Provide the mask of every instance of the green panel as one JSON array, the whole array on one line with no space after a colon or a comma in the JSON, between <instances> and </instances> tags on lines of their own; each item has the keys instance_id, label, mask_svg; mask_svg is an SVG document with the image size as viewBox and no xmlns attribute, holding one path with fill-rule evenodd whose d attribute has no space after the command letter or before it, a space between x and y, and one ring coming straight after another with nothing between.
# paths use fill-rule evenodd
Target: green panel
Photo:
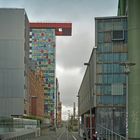
<instances>
[{"instance_id":1,"label":"green panel","mask_svg":"<svg viewBox=\"0 0 140 140\"><path fill-rule=\"evenodd\" d=\"M128 58L130 62L136 63L136 65L130 68L129 80L128 97L128 137L133 139L134 138L140 138L140 61L139 63L140 57L140 15L139 17L140 11L140 0L129 0L128 3L129 8L128 9L128 53Z\"/></svg>"},{"instance_id":2,"label":"green panel","mask_svg":"<svg viewBox=\"0 0 140 140\"><path fill-rule=\"evenodd\" d=\"M125 16L126 6L126 0L119 0L118 9L118 16Z\"/></svg>"}]
</instances>

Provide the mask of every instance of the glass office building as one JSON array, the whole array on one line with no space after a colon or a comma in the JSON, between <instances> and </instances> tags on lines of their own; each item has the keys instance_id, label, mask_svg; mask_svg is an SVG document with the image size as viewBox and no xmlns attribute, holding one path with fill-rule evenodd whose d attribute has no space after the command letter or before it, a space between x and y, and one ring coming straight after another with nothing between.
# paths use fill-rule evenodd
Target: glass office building
<instances>
[{"instance_id":1,"label":"glass office building","mask_svg":"<svg viewBox=\"0 0 140 140\"><path fill-rule=\"evenodd\" d=\"M127 86L126 79L126 74L124 70L124 67L120 65L120 62L126 62L128 58L127 57L128 50L127 47L127 18L125 17L103 17L99 18L95 18L96 28L96 47L97 45L96 54L96 119L97 131L101 131L98 129L98 125L100 125L109 129L119 134L124 135L125 135L126 128L125 124L126 104L126 90Z\"/></svg>"}]
</instances>

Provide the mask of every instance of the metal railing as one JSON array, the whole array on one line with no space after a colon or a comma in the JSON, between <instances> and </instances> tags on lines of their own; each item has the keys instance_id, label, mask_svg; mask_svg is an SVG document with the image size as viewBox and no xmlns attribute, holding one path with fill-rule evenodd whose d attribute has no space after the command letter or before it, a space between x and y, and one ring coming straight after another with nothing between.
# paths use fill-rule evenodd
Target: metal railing
<instances>
[{"instance_id":1,"label":"metal railing","mask_svg":"<svg viewBox=\"0 0 140 140\"><path fill-rule=\"evenodd\" d=\"M109 129L106 128L100 125L98 125L96 126L97 130L97 136L99 140L126 140L126 137L125 137L114 132Z\"/></svg>"},{"instance_id":2,"label":"metal railing","mask_svg":"<svg viewBox=\"0 0 140 140\"><path fill-rule=\"evenodd\" d=\"M84 127L84 131L86 138L86 140L90 140L89 139L88 129Z\"/></svg>"}]
</instances>

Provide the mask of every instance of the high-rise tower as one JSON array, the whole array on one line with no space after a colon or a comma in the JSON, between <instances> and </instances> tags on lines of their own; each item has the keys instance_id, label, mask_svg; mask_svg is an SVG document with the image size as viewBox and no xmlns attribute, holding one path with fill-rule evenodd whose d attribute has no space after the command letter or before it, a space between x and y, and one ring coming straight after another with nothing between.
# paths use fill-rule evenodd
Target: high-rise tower
<instances>
[{"instance_id":1,"label":"high-rise tower","mask_svg":"<svg viewBox=\"0 0 140 140\"><path fill-rule=\"evenodd\" d=\"M56 61L55 57L56 45L56 35L59 36L67 36L71 35L71 23L30 23L30 57L31 61L35 64L35 69L43 71L44 85L44 112L46 117L50 118L51 122L54 123L55 108L56 102L55 104L56 92L56 87L55 78L56 80L55 73L55 67Z\"/></svg>"}]
</instances>

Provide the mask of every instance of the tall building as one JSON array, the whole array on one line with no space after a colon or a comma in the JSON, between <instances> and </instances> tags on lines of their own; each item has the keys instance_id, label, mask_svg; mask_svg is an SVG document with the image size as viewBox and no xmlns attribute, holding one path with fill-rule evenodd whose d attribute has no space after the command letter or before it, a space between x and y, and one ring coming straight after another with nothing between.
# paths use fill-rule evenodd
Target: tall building
<instances>
[{"instance_id":1,"label":"tall building","mask_svg":"<svg viewBox=\"0 0 140 140\"><path fill-rule=\"evenodd\" d=\"M55 87L55 30L53 29L31 29L31 37L30 39L32 40L31 45L31 59L36 62L36 69L41 69L39 70L43 71L44 87L44 94L45 98L44 103L44 107L45 115L48 115L48 117L53 118L54 118L54 111Z\"/></svg>"},{"instance_id":2,"label":"tall building","mask_svg":"<svg viewBox=\"0 0 140 140\"><path fill-rule=\"evenodd\" d=\"M7 117L14 116L18 116L22 115L26 113L25 104L24 104L26 100L26 86L25 81L26 79L25 74L26 76L27 66L26 66L28 59L28 51L29 35L29 31L28 26L29 24L27 16L24 9L9 9L1 8L0 11L0 116L9 116Z\"/></svg>"},{"instance_id":3,"label":"tall building","mask_svg":"<svg viewBox=\"0 0 140 140\"><path fill-rule=\"evenodd\" d=\"M90 59L88 63L84 63L88 66L87 67L84 77L79 90L78 97L79 115L81 116L81 120L82 128L92 130L92 136L95 135L96 130L99 137L106 138L107 136L107 131L114 132L121 135L125 136L126 132L126 105L127 85L127 76L125 72L124 67L119 64L128 61L127 34L127 17L100 17L95 19L95 42L96 46L93 50Z\"/></svg>"},{"instance_id":4,"label":"tall building","mask_svg":"<svg viewBox=\"0 0 140 140\"><path fill-rule=\"evenodd\" d=\"M96 127L97 131L100 131L100 126L104 127L118 134L125 136L126 130L126 122L125 124L126 118L126 103L127 85L127 80L126 78L127 76L123 66L119 65L122 63L126 62L128 59L128 50L127 43L128 39L127 34L127 18L125 17L98 17L100 18L95 18L95 25L96 29L95 33L96 35L96 39L95 43L97 47L96 52L96 116Z\"/></svg>"},{"instance_id":5,"label":"tall building","mask_svg":"<svg viewBox=\"0 0 140 140\"><path fill-rule=\"evenodd\" d=\"M59 36L67 36L71 35L71 23L30 23L30 54L29 56L31 60L34 64L35 62L35 70L41 69L39 70L43 71L44 85L44 113L46 117L50 119L51 123L54 124L55 111L56 99L56 85L55 78L56 80L55 73L55 69L56 61L55 57L56 47L56 35Z\"/></svg>"}]
</instances>

